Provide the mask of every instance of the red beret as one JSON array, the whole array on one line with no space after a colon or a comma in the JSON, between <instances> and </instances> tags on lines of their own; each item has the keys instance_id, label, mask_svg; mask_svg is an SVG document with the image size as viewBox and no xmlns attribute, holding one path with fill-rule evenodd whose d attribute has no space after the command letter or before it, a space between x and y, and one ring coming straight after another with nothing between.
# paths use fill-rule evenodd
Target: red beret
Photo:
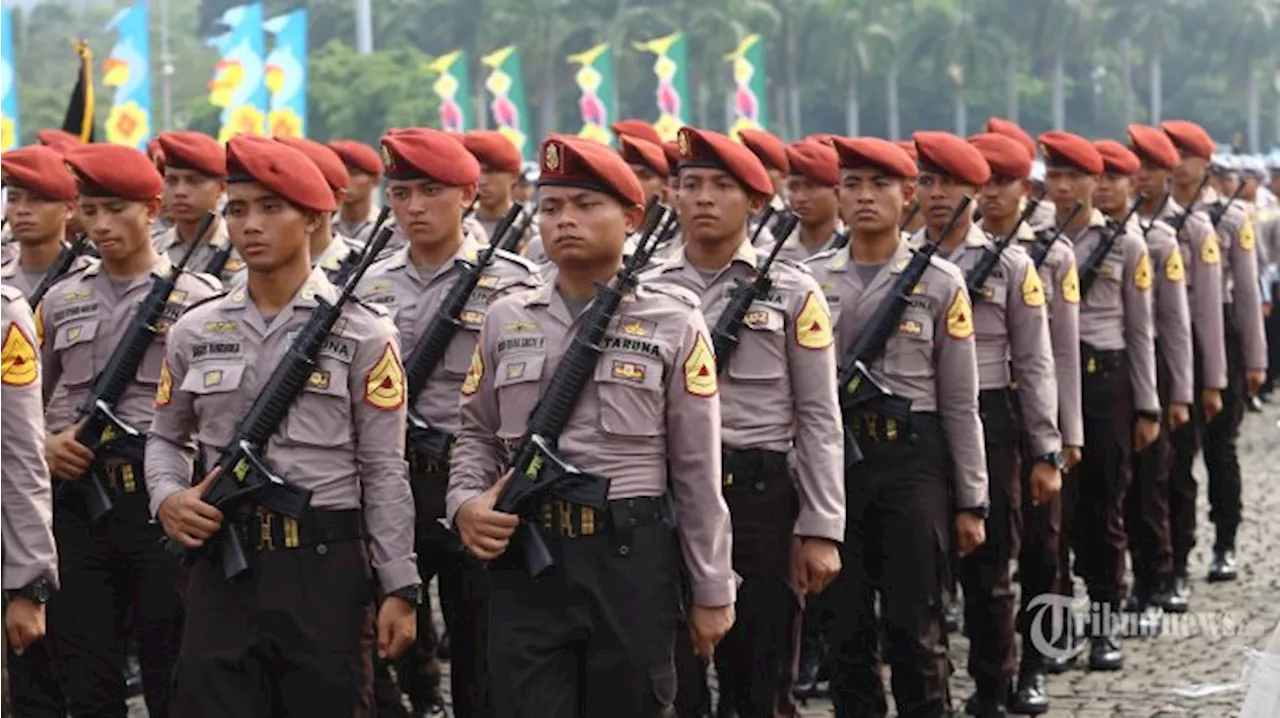
<instances>
[{"instance_id":1,"label":"red beret","mask_svg":"<svg viewBox=\"0 0 1280 718\"><path fill-rule=\"evenodd\" d=\"M424 128L414 128L393 134L389 133L382 138L383 160L387 177L393 179L417 179L428 178L450 186L467 186L475 183L479 180L480 164L459 139L443 131Z\"/></svg>"},{"instance_id":2,"label":"red beret","mask_svg":"<svg viewBox=\"0 0 1280 718\"><path fill-rule=\"evenodd\" d=\"M1019 125L1004 118L992 117L987 121L986 128L987 133L992 133L1005 136L1019 143L1027 151L1029 161L1035 161L1037 149L1035 141Z\"/></svg>"},{"instance_id":3,"label":"red beret","mask_svg":"<svg viewBox=\"0 0 1280 718\"><path fill-rule=\"evenodd\" d=\"M899 140L892 143L905 151L913 163L917 163L919 159L919 155L914 140Z\"/></svg>"},{"instance_id":4,"label":"red beret","mask_svg":"<svg viewBox=\"0 0 1280 718\"><path fill-rule=\"evenodd\" d=\"M4 184L24 188L50 201L62 201L76 198L78 191L76 179L68 170L61 154L45 146L36 145L13 150L0 155L0 172Z\"/></svg>"},{"instance_id":5,"label":"red beret","mask_svg":"<svg viewBox=\"0 0 1280 718\"><path fill-rule=\"evenodd\" d=\"M1142 159L1150 162L1163 169L1172 171L1177 168L1181 161L1177 148L1167 134L1157 127L1145 125L1132 124L1126 129L1131 143L1131 150Z\"/></svg>"},{"instance_id":6,"label":"red beret","mask_svg":"<svg viewBox=\"0 0 1280 718\"><path fill-rule=\"evenodd\" d=\"M148 156L156 167L158 171L163 172L165 165L165 154L157 138L153 138L146 143L146 151Z\"/></svg>"},{"instance_id":7,"label":"red beret","mask_svg":"<svg viewBox=\"0 0 1280 718\"><path fill-rule=\"evenodd\" d=\"M1024 179L1030 176L1032 168L1032 161L1026 154L1024 147L1017 141L1006 135L989 132L970 137L967 141L980 152L990 167L992 174L1011 179Z\"/></svg>"},{"instance_id":8,"label":"red beret","mask_svg":"<svg viewBox=\"0 0 1280 718\"><path fill-rule=\"evenodd\" d=\"M78 135L69 132L59 128L48 128L37 131L37 140L43 145L52 147L60 151L65 151L66 145L75 146L81 146L84 144Z\"/></svg>"},{"instance_id":9,"label":"red beret","mask_svg":"<svg viewBox=\"0 0 1280 718\"><path fill-rule=\"evenodd\" d=\"M541 169L539 177L539 186L556 186L563 185L587 188L612 195L625 204L642 205L646 195L634 173L620 156L607 146L592 141L554 134L544 141L541 150Z\"/></svg>"},{"instance_id":10,"label":"red beret","mask_svg":"<svg viewBox=\"0 0 1280 718\"><path fill-rule=\"evenodd\" d=\"M790 170L787 160L784 143L777 137L763 130L744 129L737 131L744 145L752 151L767 168L776 170L784 174L788 174Z\"/></svg>"},{"instance_id":11,"label":"red beret","mask_svg":"<svg viewBox=\"0 0 1280 718\"><path fill-rule=\"evenodd\" d=\"M1198 124L1183 120L1166 120L1160 126L1178 148L1184 150L1204 159L1209 160L1216 150L1216 145L1211 135Z\"/></svg>"},{"instance_id":12,"label":"red beret","mask_svg":"<svg viewBox=\"0 0 1280 718\"><path fill-rule=\"evenodd\" d=\"M333 211L336 207L334 196L322 173L310 159L300 151L283 143L252 136L235 136L227 144L227 163L232 182L243 181L255 182L284 199L301 208L322 212Z\"/></svg>"},{"instance_id":13,"label":"red beret","mask_svg":"<svg viewBox=\"0 0 1280 718\"><path fill-rule=\"evenodd\" d=\"M182 169L190 169L209 176L222 177L227 174L225 150L222 144L212 137L201 132L189 131L161 132L157 139L160 147L164 154L165 166Z\"/></svg>"},{"instance_id":14,"label":"red beret","mask_svg":"<svg viewBox=\"0 0 1280 718\"><path fill-rule=\"evenodd\" d=\"M722 134L685 126L679 132L679 142L682 156L681 167L714 167L726 171L741 183L747 191L768 197L774 194L772 181L761 159L752 150ZM785 160L785 149L780 148L784 164Z\"/></svg>"},{"instance_id":15,"label":"red beret","mask_svg":"<svg viewBox=\"0 0 1280 718\"><path fill-rule=\"evenodd\" d=\"M338 154L327 146L305 138L291 137L276 137L276 141L280 142L296 149L306 156L321 172L326 182L332 190L346 189L350 184L350 174Z\"/></svg>"},{"instance_id":16,"label":"red beret","mask_svg":"<svg viewBox=\"0 0 1280 718\"><path fill-rule=\"evenodd\" d=\"M676 141L662 142L662 148L669 167L673 171L669 174L674 174L674 169L677 168L681 160L680 144Z\"/></svg>"},{"instance_id":17,"label":"red beret","mask_svg":"<svg viewBox=\"0 0 1280 718\"><path fill-rule=\"evenodd\" d=\"M791 175L803 175L816 184L834 187L840 184L841 178L839 159L836 151L830 144L815 140L804 140L792 144L785 149Z\"/></svg>"},{"instance_id":18,"label":"red beret","mask_svg":"<svg viewBox=\"0 0 1280 718\"><path fill-rule=\"evenodd\" d=\"M383 165L377 151L365 144L354 140L339 139L328 142L328 147L339 155L342 161L349 168L358 170L376 177L381 175L383 171Z\"/></svg>"},{"instance_id":19,"label":"red beret","mask_svg":"<svg viewBox=\"0 0 1280 718\"><path fill-rule=\"evenodd\" d=\"M625 162L632 165L643 165L662 177L670 176L671 168L664 150L662 146L635 136L623 135L620 138L620 153Z\"/></svg>"},{"instance_id":20,"label":"red beret","mask_svg":"<svg viewBox=\"0 0 1280 718\"><path fill-rule=\"evenodd\" d=\"M113 197L134 201L148 201L157 197L163 192L163 179L150 160L142 153L130 147L110 144L91 144L69 150L64 157L65 162L75 174L78 181L80 194Z\"/></svg>"},{"instance_id":21,"label":"red beret","mask_svg":"<svg viewBox=\"0 0 1280 718\"><path fill-rule=\"evenodd\" d=\"M1069 132L1053 130L1044 133L1039 136L1040 145L1046 166L1069 166L1091 175L1100 175L1104 170L1104 163L1101 155L1091 142L1084 138Z\"/></svg>"},{"instance_id":22,"label":"red beret","mask_svg":"<svg viewBox=\"0 0 1280 718\"><path fill-rule=\"evenodd\" d=\"M813 141L830 146L839 135L831 133L816 132L818 133L812 133L803 138L805 140Z\"/></svg>"},{"instance_id":23,"label":"red beret","mask_svg":"<svg viewBox=\"0 0 1280 718\"><path fill-rule=\"evenodd\" d=\"M1109 139L1102 139L1094 142L1095 147L1103 159L1105 171L1125 175L1136 175L1141 169L1141 159L1128 148L1120 143Z\"/></svg>"},{"instance_id":24,"label":"red beret","mask_svg":"<svg viewBox=\"0 0 1280 718\"><path fill-rule=\"evenodd\" d=\"M617 138L630 137L638 138L656 144L661 144L662 140L659 134L651 124L643 120L637 119L624 119L613 123L610 128Z\"/></svg>"},{"instance_id":25,"label":"red beret","mask_svg":"<svg viewBox=\"0 0 1280 718\"><path fill-rule=\"evenodd\" d=\"M462 138L465 146L482 166L486 166L492 171L519 174L522 170L522 158L520 150L508 137L497 131L472 131L466 133Z\"/></svg>"},{"instance_id":26,"label":"red beret","mask_svg":"<svg viewBox=\"0 0 1280 718\"><path fill-rule=\"evenodd\" d=\"M918 176L918 169L915 161L902 146L901 142L893 142L875 137L839 138L834 139L834 146L839 158L839 166L844 169L876 168L898 177L909 179Z\"/></svg>"},{"instance_id":27,"label":"red beret","mask_svg":"<svg viewBox=\"0 0 1280 718\"><path fill-rule=\"evenodd\" d=\"M985 184L991 178L991 169L981 152L963 139L951 133L935 131L917 131L913 136L923 170L951 176L966 184L977 186Z\"/></svg>"}]
</instances>

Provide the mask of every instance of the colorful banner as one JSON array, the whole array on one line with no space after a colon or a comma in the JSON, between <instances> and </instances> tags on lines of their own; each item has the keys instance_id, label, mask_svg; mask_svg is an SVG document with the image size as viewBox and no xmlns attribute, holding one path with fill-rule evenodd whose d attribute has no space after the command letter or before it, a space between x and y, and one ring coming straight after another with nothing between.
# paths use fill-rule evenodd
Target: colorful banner
<instances>
[{"instance_id":1,"label":"colorful banner","mask_svg":"<svg viewBox=\"0 0 1280 718\"><path fill-rule=\"evenodd\" d=\"M578 103L582 125L577 135L606 144L612 144L613 137L609 127L613 120L616 109L612 107L614 88L613 55L610 47L606 42L584 52L569 56L567 62L581 66L575 73L575 82L581 93Z\"/></svg>"},{"instance_id":2,"label":"colorful banner","mask_svg":"<svg viewBox=\"0 0 1280 718\"><path fill-rule=\"evenodd\" d=\"M144 150L148 139L152 135L151 116L151 67L149 46L148 5L147 0L139 0L133 6L121 9L106 26L108 31L115 30L117 37L116 44L102 65L104 86L115 88L105 127L106 141Z\"/></svg>"},{"instance_id":3,"label":"colorful banner","mask_svg":"<svg viewBox=\"0 0 1280 718\"><path fill-rule=\"evenodd\" d=\"M0 152L7 151L20 145L21 131L18 110L18 87L16 69L13 60L14 52L11 14L9 8L0 8Z\"/></svg>"},{"instance_id":4,"label":"colorful banner","mask_svg":"<svg viewBox=\"0 0 1280 718\"><path fill-rule=\"evenodd\" d=\"M664 141L674 141L680 128L686 124L687 111L690 106L688 92L688 38L680 31L667 36L634 44L637 50L652 53L657 56L653 66L657 81L656 99L659 118L652 124Z\"/></svg>"},{"instance_id":5,"label":"colorful banner","mask_svg":"<svg viewBox=\"0 0 1280 718\"><path fill-rule=\"evenodd\" d=\"M265 62L265 84L270 96L269 112L267 122L269 134L274 137L302 137L306 136L307 107L307 12L304 7L270 19L264 25L265 30L274 37L274 47Z\"/></svg>"},{"instance_id":6,"label":"colorful banner","mask_svg":"<svg viewBox=\"0 0 1280 718\"><path fill-rule=\"evenodd\" d=\"M764 129L767 121L767 69L764 40L759 34L750 34L744 38L737 48L725 58L732 63L735 87L734 94L735 119L729 131L730 136L736 137L737 131L741 129Z\"/></svg>"},{"instance_id":7,"label":"colorful banner","mask_svg":"<svg viewBox=\"0 0 1280 718\"><path fill-rule=\"evenodd\" d=\"M470 89L468 71L467 54L465 50L458 50L438 57L427 65L427 69L438 76L431 86L440 100L439 114L441 129L451 132L466 132L470 127Z\"/></svg>"},{"instance_id":8,"label":"colorful banner","mask_svg":"<svg viewBox=\"0 0 1280 718\"><path fill-rule=\"evenodd\" d=\"M529 141L528 112L525 102L523 77L520 52L515 46L508 46L482 57L482 64L492 69L483 82L485 87L492 97L489 107L498 131L509 138L520 150L525 160L532 161L535 146Z\"/></svg>"},{"instance_id":9,"label":"colorful banner","mask_svg":"<svg viewBox=\"0 0 1280 718\"><path fill-rule=\"evenodd\" d=\"M260 1L227 9L220 20L229 30L225 33L209 40L209 44L218 50L220 57L215 66L215 76L209 84L211 105L222 108L218 139L223 142L238 134L264 135L266 129L267 89L264 80L264 36L263 32L264 10Z\"/></svg>"}]
</instances>

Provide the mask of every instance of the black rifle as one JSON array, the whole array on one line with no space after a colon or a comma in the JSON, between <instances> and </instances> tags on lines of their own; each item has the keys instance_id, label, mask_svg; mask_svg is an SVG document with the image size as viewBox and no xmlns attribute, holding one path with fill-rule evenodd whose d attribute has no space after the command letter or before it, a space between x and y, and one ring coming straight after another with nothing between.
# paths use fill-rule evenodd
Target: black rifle
<instances>
[{"instance_id":1,"label":"black rifle","mask_svg":"<svg viewBox=\"0 0 1280 718\"><path fill-rule=\"evenodd\" d=\"M1143 233L1145 239L1155 224L1161 217L1171 198L1171 192L1167 190L1162 195L1160 200L1157 204L1151 220L1142 227Z\"/></svg>"},{"instance_id":2,"label":"black rifle","mask_svg":"<svg viewBox=\"0 0 1280 718\"><path fill-rule=\"evenodd\" d=\"M846 466L860 464L864 457L850 428L855 410L864 408L905 423L910 417L911 401L895 394L871 373L870 367L883 353L889 340L897 330L913 292L939 248L940 242L949 235L959 220L968 210L972 199L966 196L960 202L936 242L929 242L926 235L923 248L913 251L910 260L888 293L881 301L866 326L846 352L838 373L838 386L844 423Z\"/></svg>"},{"instance_id":3,"label":"black rifle","mask_svg":"<svg viewBox=\"0 0 1280 718\"><path fill-rule=\"evenodd\" d=\"M1212 226L1216 229L1224 216L1234 202L1241 197L1244 189L1244 182L1240 182L1231 196L1225 203L1221 203L1210 215Z\"/></svg>"},{"instance_id":4,"label":"black rifle","mask_svg":"<svg viewBox=\"0 0 1280 718\"><path fill-rule=\"evenodd\" d=\"M920 211L920 203L916 201L901 221L899 227L900 231L905 229Z\"/></svg>"},{"instance_id":5,"label":"black rifle","mask_svg":"<svg viewBox=\"0 0 1280 718\"><path fill-rule=\"evenodd\" d=\"M752 281L738 280L725 308L711 332L718 374L724 372L738 343L745 316L753 303L767 296L773 287L773 282L768 273L784 243L784 238L789 235L799 220L797 215L788 211L783 216L778 226L785 231L775 243L770 253L756 269L756 278ZM756 236L750 240L754 244Z\"/></svg>"},{"instance_id":6,"label":"black rifle","mask_svg":"<svg viewBox=\"0 0 1280 718\"><path fill-rule=\"evenodd\" d=\"M526 431L516 451L508 481L494 504L497 511L519 515L533 511L533 501L551 492L581 505L602 509L607 505L609 482L608 478L587 476L558 455L557 442L568 423L582 393L591 380L602 351L602 341L624 295L632 291L655 246L654 237L672 230L674 222L668 220L662 232L655 231L665 211L651 200L643 234L638 239L636 251L624 265L613 282L600 285L548 386L531 413ZM540 533L528 519L521 521L515 538L523 553L526 568L530 576L536 577L552 566L554 561Z\"/></svg>"},{"instance_id":7,"label":"black rifle","mask_svg":"<svg viewBox=\"0 0 1280 718\"><path fill-rule=\"evenodd\" d=\"M1059 223L1056 229L1050 230L1043 230L1046 236L1041 237L1038 232L1037 242L1033 244L1029 251L1033 261L1034 266L1038 269L1042 266L1052 248L1063 235L1076 216L1083 208L1083 201L1078 201L1073 204L1063 221Z\"/></svg>"},{"instance_id":8,"label":"black rifle","mask_svg":"<svg viewBox=\"0 0 1280 718\"><path fill-rule=\"evenodd\" d=\"M440 459L445 459L451 437L435 428L413 408L415 399L425 387L427 380L444 357L453 339L462 326L461 315L484 272L496 260L497 250L512 252L523 232L513 230L513 225L523 210L521 203L515 203L499 223L491 244L478 250L474 261L459 259L455 263L459 271L458 277L436 310L425 330L404 363L407 387L408 422L407 441L418 452Z\"/></svg>"},{"instance_id":9,"label":"black rifle","mask_svg":"<svg viewBox=\"0 0 1280 718\"><path fill-rule=\"evenodd\" d=\"M341 261L340 265L333 278L333 283L340 287L344 285L352 270L360 265L367 253L368 247L362 247L359 251L355 250L348 251L347 255ZM385 205L381 208L370 233L369 238L376 238L380 233L383 227L389 219L391 214L391 209L389 205ZM337 237L332 241L343 241Z\"/></svg>"},{"instance_id":10,"label":"black rifle","mask_svg":"<svg viewBox=\"0 0 1280 718\"><path fill-rule=\"evenodd\" d=\"M86 233L79 233L71 244L63 247L54 262L42 277L40 281L27 298L29 304L34 310L38 307L43 298L54 284L68 272L78 257L86 251L88 240Z\"/></svg>"},{"instance_id":11,"label":"black rifle","mask_svg":"<svg viewBox=\"0 0 1280 718\"><path fill-rule=\"evenodd\" d=\"M1184 207L1182 212L1173 223L1176 236L1181 234L1186 222L1194 211L1194 205L1207 186L1211 179L1211 175L1206 171L1193 196L1193 199Z\"/></svg>"},{"instance_id":12,"label":"black rifle","mask_svg":"<svg viewBox=\"0 0 1280 718\"><path fill-rule=\"evenodd\" d=\"M142 462L145 453L146 427L139 429L128 424L115 413L119 399L134 381L138 369L152 343L161 332L160 321L177 281L215 219L215 215L209 211L202 220L193 241L177 265L165 276L155 275L150 289L135 311L123 336L113 350L104 369L96 378L89 395L78 411L77 421L84 419L74 439L97 454L109 452L115 456L135 462ZM95 524L113 509L113 502L102 481L96 459L87 474L73 484L81 495L88 519Z\"/></svg>"},{"instance_id":13,"label":"black rifle","mask_svg":"<svg viewBox=\"0 0 1280 718\"><path fill-rule=\"evenodd\" d=\"M1004 250L1014 241L1021 227L1037 209L1040 201L1029 201L1009 233L991 246L983 246L981 255L966 278L968 290L972 299L976 302L983 298L984 287L987 280L994 271Z\"/></svg>"},{"instance_id":14,"label":"black rifle","mask_svg":"<svg viewBox=\"0 0 1280 718\"><path fill-rule=\"evenodd\" d=\"M167 548L189 563L210 551L216 558L227 580L232 580L249 570L248 561L237 530L228 523L236 509L250 501L284 516L298 519L309 506L312 491L285 482L266 463L264 453L270 439L277 431L317 365L318 354L358 283L381 248L390 238L392 230L385 227L372 242L360 265L341 288L338 299L331 304L320 297L316 298L317 305L237 427L230 443L222 448L213 466L217 474L202 496L203 501L219 509L226 518L217 533L200 550L189 550L171 538Z\"/></svg>"},{"instance_id":15,"label":"black rifle","mask_svg":"<svg viewBox=\"0 0 1280 718\"><path fill-rule=\"evenodd\" d=\"M1100 274L1102 266L1118 238L1126 231L1128 223L1141 206L1146 200L1145 195L1139 194L1123 218L1109 223L1109 233L1099 241L1080 267L1080 281L1081 297L1086 297L1090 289Z\"/></svg>"}]
</instances>

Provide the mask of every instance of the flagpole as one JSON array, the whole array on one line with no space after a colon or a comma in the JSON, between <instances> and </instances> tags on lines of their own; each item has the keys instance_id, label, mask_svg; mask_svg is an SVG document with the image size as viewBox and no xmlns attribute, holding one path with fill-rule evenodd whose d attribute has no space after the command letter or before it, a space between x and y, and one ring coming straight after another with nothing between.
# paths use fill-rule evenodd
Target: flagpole
<instances>
[{"instance_id":1,"label":"flagpole","mask_svg":"<svg viewBox=\"0 0 1280 718\"><path fill-rule=\"evenodd\" d=\"M172 125L172 103L171 99L172 79L175 70L170 50L169 21L169 5L168 0L160 0L161 25L160 29L162 70L161 74L162 94L162 131L168 131Z\"/></svg>"}]
</instances>

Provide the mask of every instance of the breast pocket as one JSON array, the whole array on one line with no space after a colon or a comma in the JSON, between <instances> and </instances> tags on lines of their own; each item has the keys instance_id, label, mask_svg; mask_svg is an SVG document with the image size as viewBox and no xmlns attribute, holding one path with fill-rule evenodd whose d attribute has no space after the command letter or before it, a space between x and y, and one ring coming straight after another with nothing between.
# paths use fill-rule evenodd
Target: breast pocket
<instances>
[{"instance_id":1,"label":"breast pocket","mask_svg":"<svg viewBox=\"0 0 1280 718\"><path fill-rule=\"evenodd\" d=\"M441 370L444 376L461 381L467 374L478 337L478 331L463 327L455 334L448 347L441 363Z\"/></svg>"},{"instance_id":2,"label":"breast pocket","mask_svg":"<svg viewBox=\"0 0 1280 718\"><path fill-rule=\"evenodd\" d=\"M493 381L499 404L501 425L497 434L503 439L518 438L524 434L529 417L540 396L540 385L545 363L545 354L528 353L505 356L498 361Z\"/></svg>"},{"instance_id":3,"label":"breast pocket","mask_svg":"<svg viewBox=\"0 0 1280 718\"><path fill-rule=\"evenodd\" d=\"M621 436L654 437L664 434L663 365L659 360L619 354L605 354L597 366L595 376L598 390L599 418L602 430L607 433Z\"/></svg>"},{"instance_id":4,"label":"breast pocket","mask_svg":"<svg viewBox=\"0 0 1280 718\"><path fill-rule=\"evenodd\" d=\"M61 360L61 382L70 389L85 387L93 381L95 374L95 366L93 352L93 343L101 321L95 318L68 322L58 326L53 345Z\"/></svg>"},{"instance_id":5,"label":"breast pocket","mask_svg":"<svg viewBox=\"0 0 1280 718\"><path fill-rule=\"evenodd\" d=\"M1119 260L1108 259L1103 262L1095 279L1090 287L1083 297L1084 306L1092 309L1109 308L1118 306L1121 300L1120 294L1123 277L1123 266ZM1080 290L1085 291L1083 285Z\"/></svg>"},{"instance_id":6,"label":"breast pocket","mask_svg":"<svg viewBox=\"0 0 1280 718\"><path fill-rule=\"evenodd\" d=\"M164 359L166 343L163 334L153 339L148 345L136 372L135 378L139 383L151 385L158 384L161 369Z\"/></svg>"},{"instance_id":7,"label":"breast pocket","mask_svg":"<svg viewBox=\"0 0 1280 718\"><path fill-rule=\"evenodd\" d=\"M783 313L773 309L752 309L746 315L739 337L739 344L733 353L726 372L732 380L744 382L776 382L785 377L785 344L787 340Z\"/></svg>"},{"instance_id":8,"label":"breast pocket","mask_svg":"<svg viewBox=\"0 0 1280 718\"><path fill-rule=\"evenodd\" d=\"M984 289L983 299L974 304L973 308L976 333L979 338L1002 338L1006 332L1005 327L1005 315L1007 310L1008 292L1005 284L989 281Z\"/></svg>"},{"instance_id":9,"label":"breast pocket","mask_svg":"<svg viewBox=\"0 0 1280 718\"><path fill-rule=\"evenodd\" d=\"M932 355L934 328L934 320L931 314L922 310L908 310L901 318L897 329L890 339L885 351L884 364L888 372L908 378L919 378L933 376Z\"/></svg>"},{"instance_id":10,"label":"breast pocket","mask_svg":"<svg viewBox=\"0 0 1280 718\"><path fill-rule=\"evenodd\" d=\"M307 383L287 414L284 433L290 442L301 445L331 447L345 445L352 441L352 414L349 384L350 365L328 358L321 358L309 377Z\"/></svg>"},{"instance_id":11,"label":"breast pocket","mask_svg":"<svg viewBox=\"0 0 1280 718\"><path fill-rule=\"evenodd\" d=\"M246 364L231 362L202 362L191 366L183 378L180 390L193 395L193 404L198 420L198 441L207 446L223 447L231 442L234 430L242 412L241 403L237 393L242 383Z\"/></svg>"}]
</instances>

